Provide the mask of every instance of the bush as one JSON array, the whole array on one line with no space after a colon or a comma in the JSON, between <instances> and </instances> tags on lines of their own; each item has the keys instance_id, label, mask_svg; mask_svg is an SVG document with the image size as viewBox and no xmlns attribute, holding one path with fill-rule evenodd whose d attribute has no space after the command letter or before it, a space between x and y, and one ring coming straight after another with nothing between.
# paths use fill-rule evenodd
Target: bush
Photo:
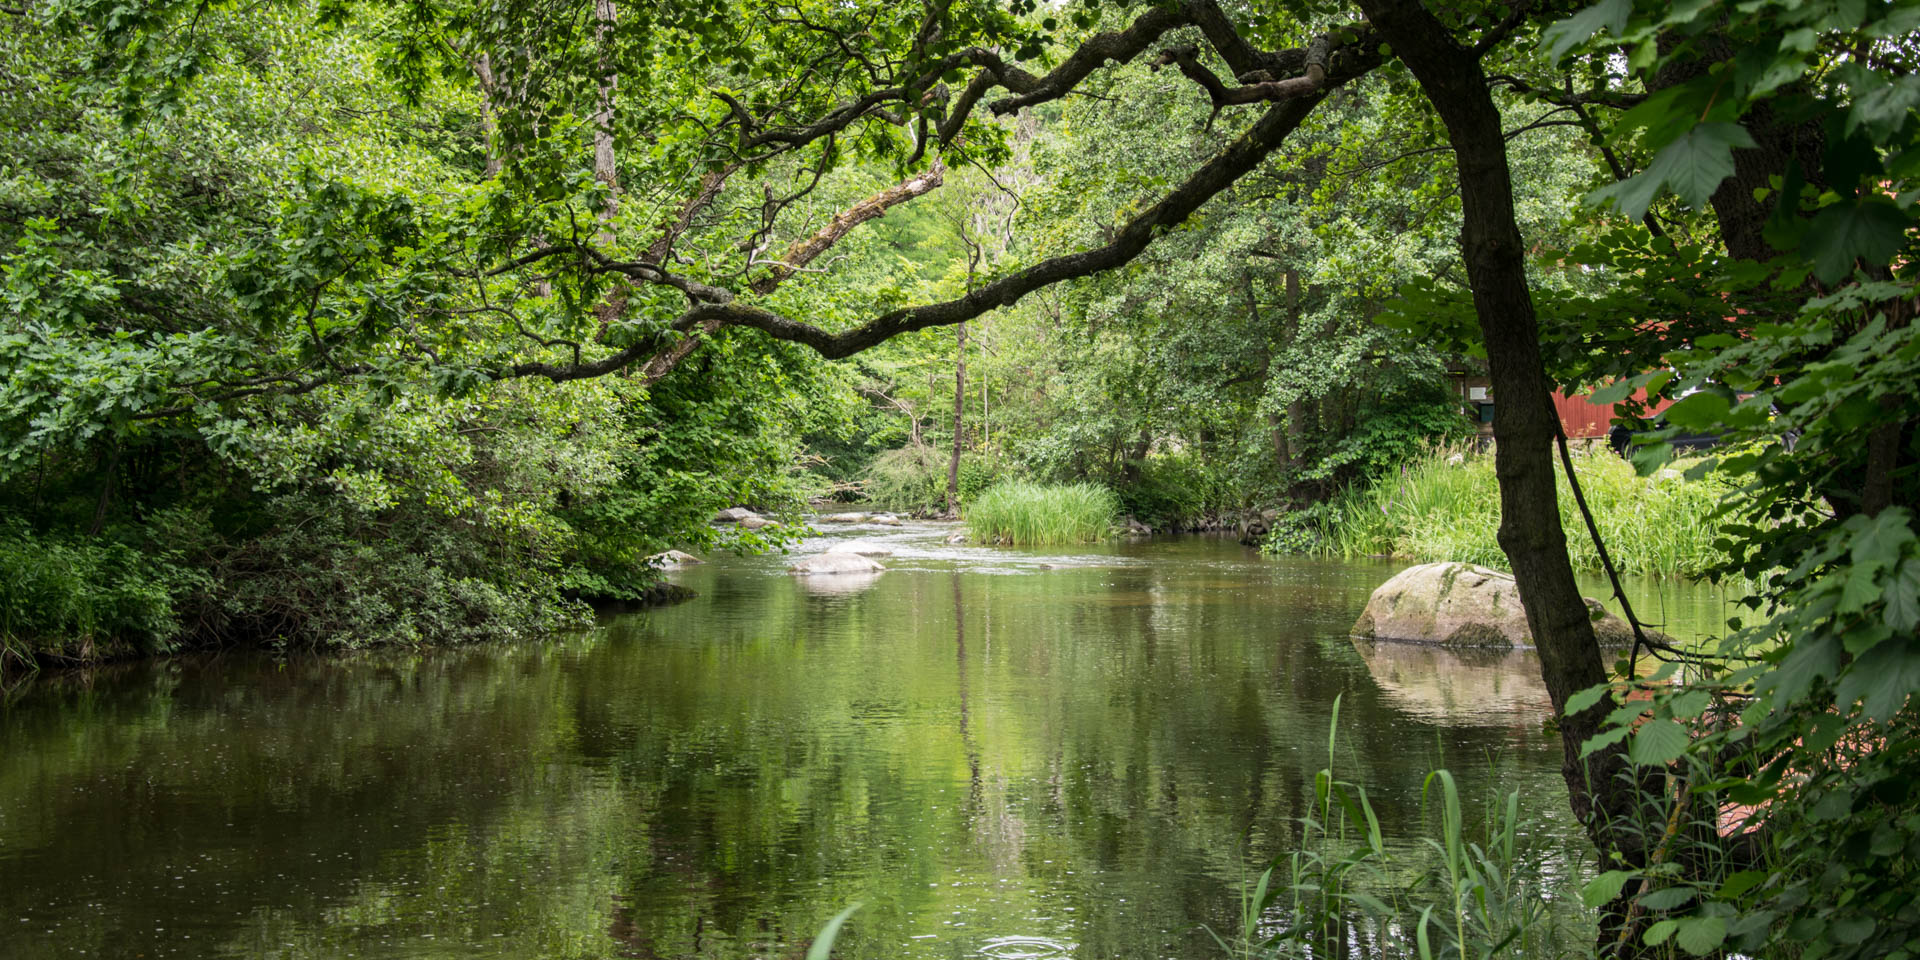
<instances>
[{"instance_id":1,"label":"bush","mask_svg":"<svg viewBox=\"0 0 1920 960\"><path fill-rule=\"evenodd\" d=\"M975 541L1027 545L1054 545L1100 541L1109 535L1119 508L1118 498L1105 487L1088 483L1045 485L1023 480L1003 481L985 491L966 507L965 518Z\"/></svg>"},{"instance_id":2,"label":"bush","mask_svg":"<svg viewBox=\"0 0 1920 960\"><path fill-rule=\"evenodd\" d=\"M886 451L876 456L865 472L865 494L868 501L898 509L919 510L944 508L951 452L925 444L917 444ZM963 454L958 478L959 498L962 504L970 502L999 479L999 473L995 467L972 455Z\"/></svg>"},{"instance_id":3,"label":"bush","mask_svg":"<svg viewBox=\"0 0 1920 960\"><path fill-rule=\"evenodd\" d=\"M1137 481L1118 492L1124 512L1156 528L1190 521L1231 500L1228 483L1222 481L1199 456L1189 453L1150 456L1141 464Z\"/></svg>"},{"instance_id":4,"label":"bush","mask_svg":"<svg viewBox=\"0 0 1920 960\"><path fill-rule=\"evenodd\" d=\"M1267 543L1269 552L1315 552L1351 557L1385 554L1417 560L1454 560L1504 568L1506 560L1497 540L1501 501L1492 456L1473 456L1440 449L1365 487L1349 487L1333 499L1325 511L1285 516ZM1712 542L1721 534L1714 513L1726 487L1720 480L1687 480L1678 469L1664 469L1650 477L1639 477L1633 466L1602 447L1575 453L1575 468L1597 526L1618 569L1624 573L1690 577L1704 575L1719 559ZM1601 563L1563 474L1559 478L1560 515L1574 566L1597 570Z\"/></svg>"},{"instance_id":5,"label":"bush","mask_svg":"<svg viewBox=\"0 0 1920 960\"><path fill-rule=\"evenodd\" d=\"M122 653L167 651L181 628L176 606L177 595L197 586L205 579L172 563L172 557L148 555L124 543L96 538L59 537L36 534L18 520L0 524L0 674L5 672L9 662L31 669L42 658L86 660Z\"/></svg>"}]
</instances>

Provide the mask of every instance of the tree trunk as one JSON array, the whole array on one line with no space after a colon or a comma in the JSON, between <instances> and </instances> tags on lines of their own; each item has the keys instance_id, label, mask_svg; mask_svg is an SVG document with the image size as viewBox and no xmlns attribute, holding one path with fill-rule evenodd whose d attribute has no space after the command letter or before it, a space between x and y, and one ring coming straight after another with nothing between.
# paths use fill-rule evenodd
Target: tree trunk
<instances>
[{"instance_id":1,"label":"tree trunk","mask_svg":"<svg viewBox=\"0 0 1920 960\"><path fill-rule=\"evenodd\" d=\"M967 326L964 322L956 325L956 363L954 401L953 441L948 471L945 512L950 516L957 516L959 472L963 442L963 420L964 416L966 368L965 352L967 336Z\"/></svg>"},{"instance_id":2,"label":"tree trunk","mask_svg":"<svg viewBox=\"0 0 1920 960\"><path fill-rule=\"evenodd\" d=\"M1443 26L1414 0L1361 0L1367 15L1410 69L1445 124L1458 167L1463 207L1462 253L1488 358L1495 399L1496 468L1502 509L1498 538L1512 568L1540 658L1542 674L1557 715L1574 693L1608 680L1584 601L1574 579L1559 516L1552 449L1559 429L1540 350L1537 320L1525 271L1524 249L1514 216L1512 184L1500 118L1475 53L1456 44ZM1564 754L1563 770L1573 809L1604 856L1617 851L1630 862L1640 861L1645 841L1612 826L1628 824L1638 790L1619 774L1628 769L1619 748L1580 757L1581 744L1597 732L1607 711L1599 705L1559 721Z\"/></svg>"}]
</instances>

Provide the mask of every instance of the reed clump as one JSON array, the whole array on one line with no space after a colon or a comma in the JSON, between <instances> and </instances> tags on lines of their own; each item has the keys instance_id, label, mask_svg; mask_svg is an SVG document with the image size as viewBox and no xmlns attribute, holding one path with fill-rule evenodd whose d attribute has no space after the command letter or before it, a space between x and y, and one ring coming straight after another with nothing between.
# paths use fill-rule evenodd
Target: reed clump
<instances>
[{"instance_id":1,"label":"reed clump","mask_svg":"<svg viewBox=\"0 0 1920 960\"><path fill-rule=\"evenodd\" d=\"M1105 487L1091 483L1043 484L1025 480L1009 480L993 485L966 504L963 515L973 539L977 542L1032 546L1061 545L1095 542L1109 537L1119 506L1116 495Z\"/></svg>"},{"instance_id":2,"label":"reed clump","mask_svg":"<svg viewBox=\"0 0 1920 960\"><path fill-rule=\"evenodd\" d=\"M1497 540L1501 501L1492 456L1439 450L1366 487L1352 487L1335 498L1312 522L1316 528L1307 539L1309 551L1348 557L1387 555L1423 561L1452 560L1504 568L1506 560ZM1600 533L1617 568L1623 573L1679 577L1702 577L1721 559L1713 543L1721 532L1716 510L1727 488L1717 478L1687 479L1685 462L1641 477L1632 465L1604 448L1591 448L1573 455L1574 468ZM1572 562L1577 568L1600 570L1600 557L1579 513L1563 470L1556 464L1562 524Z\"/></svg>"}]
</instances>

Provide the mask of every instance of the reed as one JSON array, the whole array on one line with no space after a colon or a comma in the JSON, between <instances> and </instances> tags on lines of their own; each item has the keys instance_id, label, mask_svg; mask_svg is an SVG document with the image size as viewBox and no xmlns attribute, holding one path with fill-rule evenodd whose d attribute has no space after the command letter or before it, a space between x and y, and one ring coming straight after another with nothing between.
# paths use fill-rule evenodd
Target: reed
<instances>
[{"instance_id":1,"label":"reed","mask_svg":"<svg viewBox=\"0 0 1920 960\"><path fill-rule=\"evenodd\" d=\"M1454 560L1504 568L1506 561L1496 538L1501 509L1492 456L1471 456L1440 450L1367 487L1353 487L1336 497L1320 523L1318 551L1346 557L1384 555L1419 560ZM1633 466L1602 447L1576 453L1573 458L1576 472L1600 533L1621 573L1682 577L1701 577L1721 558L1712 543L1721 531L1715 511L1727 487L1715 478L1688 480L1683 465L1666 468L1649 477L1639 476ZM1562 522L1572 563L1577 567L1600 570L1599 556L1573 501L1570 485L1556 463Z\"/></svg>"},{"instance_id":2,"label":"reed","mask_svg":"<svg viewBox=\"0 0 1920 960\"><path fill-rule=\"evenodd\" d=\"M1022 480L1004 481L984 491L965 506L964 517L975 542L1038 546L1096 542L1109 536L1119 506L1116 496L1107 488L1091 483L1043 484Z\"/></svg>"},{"instance_id":3,"label":"reed","mask_svg":"<svg viewBox=\"0 0 1920 960\"><path fill-rule=\"evenodd\" d=\"M1363 786L1337 779L1333 765L1340 703L1336 697L1328 742L1329 765L1315 774L1311 815L1302 818L1298 849L1276 858L1241 894L1239 929L1216 939L1228 957L1250 960L1365 956L1382 960L1431 960L1435 958L1552 957L1591 956L1596 928L1593 913L1580 909L1579 880L1585 869L1564 859L1566 854L1531 841L1517 791L1491 798L1480 824L1464 817L1461 794L1451 774L1443 769L1429 773L1422 791L1429 829L1411 850L1388 840Z\"/></svg>"}]
</instances>

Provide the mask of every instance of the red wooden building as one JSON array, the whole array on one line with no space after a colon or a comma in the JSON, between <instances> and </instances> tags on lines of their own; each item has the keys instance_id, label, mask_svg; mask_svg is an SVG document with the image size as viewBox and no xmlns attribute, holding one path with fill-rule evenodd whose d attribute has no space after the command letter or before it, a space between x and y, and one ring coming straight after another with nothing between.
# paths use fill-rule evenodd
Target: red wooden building
<instances>
[{"instance_id":1,"label":"red wooden building","mask_svg":"<svg viewBox=\"0 0 1920 960\"><path fill-rule=\"evenodd\" d=\"M1565 434L1571 440L1594 440L1606 438L1615 414L1612 405L1597 405L1591 402L1589 392L1571 395L1555 392L1551 397ZM1490 438L1492 434L1492 414L1494 401L1488 377L1468 371L1450 371L1449 376L1466 411L1477 423L1481 436ZM1658 399L1646 415L1656 414L1671 404L1670 400ZM1633 398L1644 401L1647 394L1643 390L1634 392Z\"/></svg>"}]
</instances>

